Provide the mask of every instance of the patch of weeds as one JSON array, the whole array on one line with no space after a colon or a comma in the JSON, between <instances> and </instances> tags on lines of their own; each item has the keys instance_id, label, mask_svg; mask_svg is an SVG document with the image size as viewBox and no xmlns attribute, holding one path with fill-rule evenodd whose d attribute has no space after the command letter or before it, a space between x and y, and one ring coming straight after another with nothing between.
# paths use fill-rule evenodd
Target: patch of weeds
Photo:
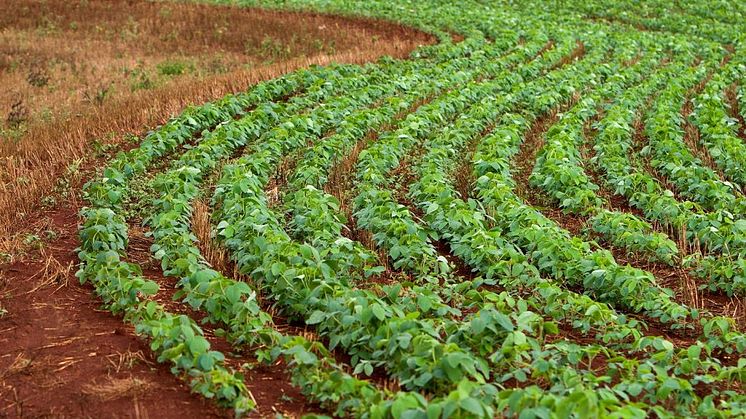
<instances>
[{"instance_id":1,"label":"patch of weeds","mask_svg":"<svg viewBox=\"0 0 746 419\"><path fill-rule=\"evenodd\" d=\"M38 119L46 123L50 123L54 119L54 115L52 110L48 107L44 107L38 111L37 116L38 114Z\"/></svg>"},{"instance_id":2,"label":"patch of weeds","mask_svg":"<svg viewBox=\"0 0 746 419\"><path fill-rule=\"evenodd\" d=\"M211 74L223 74L229 71L228 65L226 64L225 59L222 55L218 55L211 58L211 60L207 63L206 68L207 72Z\"/></svg>"},{"instance_id":3,"label":"patch of weeds","mask_svg":"<svg viewBox=\"0 0 746 419\"><path fill-rule=\"evenodd\" d=\"M106 142L106 140L96 138L91 145L93 149L95 158L99 158L110 157L120 149L120 145L116 143Z\"/></svg>"},{"instance_id":4,"label":"patch of weeds","mask_svg":"<svg viewBox=\"0 0 746 419\"><path fill-rule=\"evenodd\" d=\"M6 140L13 143L17 142L24 136L26 129L26 125L21 125L14 128L9 127L5 128L0 128L0 139Z\"/></svg>"},{"instance_id":5,"label":"patch of weeds","mask_svg":"<svg viewBox=\"0 0 746 419\"><path fill-rule=\"evenodd\" d=\"M316 51L321 52L324 50L325 46L324 41L320 39L314 39L314 40L312 44L313 47Z\"/></svg>"},{"instance_id":6,"label":"patch of weeds","mask_svg":"<svg viewBox=\"0 0 746 419\"><path fill-rule=\"evenodd\" d=\"M164 34L160 36L160 40L166 42L174 42L178 40L180 36L180 34L178 30L177 29L173 29L173 30L166 34Z\"/></svg>"},{"instance_id":7,"label":"patch of weeds","mask_svg":"<svg viewBox=\"0 0 746 419\"><path fill-rule=\"evenodd\" d=\"M112 82L105 82L100 84L92 90L86 90L83 95L83 98L86 102L100 106L104 103L105 99L110 96L113 84Z\"/></svg>"},{"instance_id":8,"label":"patch of weeds","mask_svg":"<svg viewBox=\"0 0 746 419\"><path fill-rule=\"evenodd\" d=\"M296 400L292 397L283 392L281 396L280 395L280 400L284 402L292 402Z\"/></svg>"},{"instance_id":9,"label":"patch of weeds","mask_svg":"<svg viewBox=\"0 0 746 419\"><path fill-rule=\"evenodd\" d=\"M153 89L156 85L155 81L149 72L144 66L141 62L133 69L125 69L125 74L129 77L131 82L130 87L132 91L143 90Z\"/></svg>"},{"instance_id":10,"label":"patch of weeds","mask_svg":"<svg viewBox=\"0 0 746 419\"><path fill-rule=\"evenodd\" d=\"M6 118L6 122L8 126L11 130L17 130L23 125L27 122L29 115L29 110L25 105L22 98L18 96L14 101L11 106L10 112L8 114Z\"/></svg>"},{"instance_id":11,"label":"patch of weeds","mask_svg":"<svg viewBox=\"0 0 746 419\"><path fill-rule=\"evenodd\" d=\"M83 162L83 158L81 158L73 160L66 168L65 175L67 177L75 176L73 177L77 178L78 177L80 168Z\"/></svg>"},{"instance_id":12,"label":"patch of weeds","mask_svg":"<svg viewBox=\"0 0 746 419\"><path fill-rule=\"evenodd\" d=\"M164 76L176 76L185 74L187 72L192 72L194 68L193 64L182 61L174 60L167 60L158 64L157 67L158 73Z\"/></svg>"},{"instance_id":13,"label":"patch of weeds","mask_svg":"<svg viewBox=\"0 0 746 419\"><path fill-rule=\"evenodd\" d=\"M137 39L140 34L140 25L138 21L132 16L128 16L127 19L122 28L119 32L119 38L124 41L133 40Z\"/></svg>"},{"instance_id":14,"label":"patch of weeds","mask_svg":"<svg viewBox=\"0 0 746 419\"><path fill-rule=\"evenodd\" d=\"M138 144L140 140L139 136L136 135L131 133L126 133L124 137L125 142L127 142L133 144Z\"/></svg>"},{"instance_id":15,"label":"patch of weeds","mask_svg":"<svg viewBox=\"0 0 746 419\"><path fill-rule=\"evenodd\" d=\"M42 207L46 209L54 208L56 206L57 202L57 198L53 195L47 195L42 198L41 203Z\"/></svg>"},{"instance_id":16,"label":"patch of weeds","mask_svg":"<svg viewBox=\"0 0 746 419\"><path fill-rule=\"evenodd\" d=\"M143 90L147 90L151 89L155 87L155 83L146 70L140 70L134 78L135 79L131 85L132 91Z\"/></svg>"},{"instance_id":17,"label":"patch of weeds","mask_svg":"<svg viewBox=\"0 0 746 419\"><path fill-rule=\"evenodd\" d=\"M163 6L159 9L158 14L159 16L163 18L167 18L171 16L173 12L171 8L167 6Z\"/></svg>"},{"instance_id":18,"label":"patch of weeds","mask_svg":"<svg viewBox=\"0 0 746 419\"><path fill-rule=\"evenodd\" d=\"M124 195L122 203L122 214L126 220L142 220L155 212L153 201L158 195L152 184L153 176L140 176L131 180L129 186L127 193Z\"/></svg>"},{"instance_id":19,"label":"patch of weeds","mask_svg":"<svg viewBox=\"0 0 746 419\"><path fill-rule=\"evenodd\" d=\"M313 48L318 52L321 53L334 54L336 51L335 41L332 40L328 43L321 39L315 39L312 44Z\"/></svg>"},{"instance_id":20,"label":"patch of weeds","mask_svg":"<svg viewBox=\"0 0 746 419\"><path fill-rule=\"evenodd\" d=\"M277 59L284 59L290 57L292 52L290 46L284 44L280 41L270 36L266 36L257 48L255 45L248 43L245 47L246 55L258 55L268 61L273 61Z\"/></svg>"},{"instance_id":21,"label":"patch of weeds","mask_svg":"<svg viewBox=\"0 0 746 419\"><path fill-rule=\"evenodd\" d=\"M67 166L63 175L57 179L53 195L50 195L43 198L42 203L45 207L54 207L57 202L56 195L64 199L68 198L71 192L73 183L77 181L81 178L80 168L83 162L83 158L79 158L74 160Z\"/></svg>"},{"instance_id":22,"label":"patch of weeds","mask_svg":"<svg viewBox=\"0 0 746 419\"><path fill-rule=\"evenodd\" d=\"M213 23L213 36L216 41L222 39L225 34L229 31L230 27L229 23L225 18L220 20L215 20Z\"/></svg>"},{"instance_id":23,"label":"patch of weeds","mask_svg":"<svg viewBox=\"0 0 746 419\"><path fill-rule=\"evenodd\" d=\"M31 85L35 87L43 87L47 85L50 81L50 77L45 67L41 62L37 61L32 64L27 75L27 82Z\"/></svg>"},{"instance_id":24,"label":"patch of weeds","mask_svg":"<svg viewBox=\"0 0 746 419\"><path fill-rule=\"evenodd\" d=\"M56 22L52 20L48 15L43 15L41 21L39 25L37 25L36 31L39 35L44 36L51 35L59 32L59 28Z\"/></svg>"},{"instance_id":25,"label":"patch of weeds","mask_svg":"<svg viewBox=\"0 0 746 419\"><path fill-rule=\"evenodd\" d=\"M26 234L23 239L23 244L29 248L35 249L37 250L41 249L43 245L42 240L38 235L34 234Z\"/></svg>"},{"instance_id":26,"label":"patch of weeds","mask_svg":"<svg viewBox=\"0 0 746 419\"><path fill-rule=\"evenodd\" d=\"M2 318L9 313L8 312L8 311L0 305L0 318Z\"/></svg>"}]
</instances>

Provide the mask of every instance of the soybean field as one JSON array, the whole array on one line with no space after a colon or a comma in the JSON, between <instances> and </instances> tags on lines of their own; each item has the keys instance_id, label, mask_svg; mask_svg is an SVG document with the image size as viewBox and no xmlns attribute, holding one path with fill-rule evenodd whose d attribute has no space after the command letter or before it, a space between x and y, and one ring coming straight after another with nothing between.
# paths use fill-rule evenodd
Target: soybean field
<instances>
[{"instance_id":1,"label":"soybean field","mask_svg":"<svg viewBox=\"0 0 746 419\"><path fill-rule=\"evenodd\" d=\"M364 64L308 65L208 103L194 105L134 141L132 146L106 161L80 187L76 279L146 344L153 357L195 393L229 414L268 417L276 414L376 418L552 418L743 417L746 413L746 121L746 3L714 0L700 2L591 0L587 2L391 0L230 1L234 5L391 21L434 36L438 41L421 45L404 58L383 57ZM255 375L269 370L278 372L304 403L295 411L271 412Z\"/></svg>"}]
</instances>

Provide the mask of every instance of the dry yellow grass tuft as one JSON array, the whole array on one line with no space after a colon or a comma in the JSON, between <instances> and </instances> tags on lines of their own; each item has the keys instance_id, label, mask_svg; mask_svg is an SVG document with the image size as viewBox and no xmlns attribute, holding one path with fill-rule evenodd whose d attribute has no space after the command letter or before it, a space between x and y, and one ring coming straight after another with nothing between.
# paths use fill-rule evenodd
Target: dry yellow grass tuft
<instances>
[{"instance_id":1,"label":"dry yellow grass tuft","mask_svg":"<svg viewBox=\"0 0 746 419\"><path fill-rule=\"evenodd\" d=\"M94 382L83 386L83 393L87 395L95 397L101 400L112 400L124 397L134 397L145 393L155 386L153 383L134 377L128 378L110 378L107 382L101 383Z\"/></svg>"}]
</instances>

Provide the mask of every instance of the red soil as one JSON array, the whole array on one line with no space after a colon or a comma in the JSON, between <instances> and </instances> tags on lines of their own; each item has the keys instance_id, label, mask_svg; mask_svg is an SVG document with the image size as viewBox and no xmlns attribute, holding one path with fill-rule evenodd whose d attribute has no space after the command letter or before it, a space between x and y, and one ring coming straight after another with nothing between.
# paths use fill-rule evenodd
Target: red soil
<instances>
[{"instance_id":1,"label":"red soil","mask_svg":"<svg viewBox=\"0 0 746 419\"><path fill-rule=\"evenodd\" d=\"M135 336L133 328L123 323L122 319L103 310L90 285L81 285L74 275L78 262L75 250L79 243L77 238L78 206L71 205L39 215L49 221L48 228L57 232L57 238L44 246L46 258L41 255L0 268L1 304L8 312L0 319L0 399L0 417L38 417L43 416L66 417L149 417L178 418L186 415L192 417L224 417L230 415L208 401L190 393L189 388L169 371L169 367L157 363L147 343ZM106 389L117 390L108 398ZM51 268L45 272L45 266L50 262Z\"/></svg>"}]
</instances>

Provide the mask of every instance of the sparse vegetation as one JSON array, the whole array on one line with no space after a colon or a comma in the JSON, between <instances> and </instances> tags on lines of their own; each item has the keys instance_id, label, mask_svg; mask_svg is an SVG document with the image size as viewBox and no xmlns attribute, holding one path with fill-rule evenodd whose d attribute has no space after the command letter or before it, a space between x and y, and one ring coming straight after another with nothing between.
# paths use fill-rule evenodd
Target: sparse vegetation
<instances>
[{"instance_id":1,"label":"sparse vegetation","mask_svg":"<svg viewBox=\"0 0 746 419\"><path fill-rule=\"evenodd\" d=\"M182 75L189 71L193 71L194 70L190 64L182 61L174 60L169 60L158 64L157 66L159 74L166 76L173 76Z\"/></svg>"},{"instance_id":2,"label":"sparse vegetation","mask_svg":"<svg viewBox=\"0 0 746 419\"><path fill-rule=\"evenodd\" d=\"M12 130L18 130L23 124L27 122L29 114L28 110L25 105L22 98L17 98L11 103L10 111L7 116L6 121L8 127Z\"/></svg>"},{"instance_id":3,"label":"sparse vegetation","mask_svg":"<svg viewBox=\"0 0 746 419\"><path fill-rule=\"evenodd\" d=\"M39 88L46 86L49 83L50 77L43 64L37 61L33 63L27 75L27 81L31 86Z\"/></svg>"}]
</instances>

